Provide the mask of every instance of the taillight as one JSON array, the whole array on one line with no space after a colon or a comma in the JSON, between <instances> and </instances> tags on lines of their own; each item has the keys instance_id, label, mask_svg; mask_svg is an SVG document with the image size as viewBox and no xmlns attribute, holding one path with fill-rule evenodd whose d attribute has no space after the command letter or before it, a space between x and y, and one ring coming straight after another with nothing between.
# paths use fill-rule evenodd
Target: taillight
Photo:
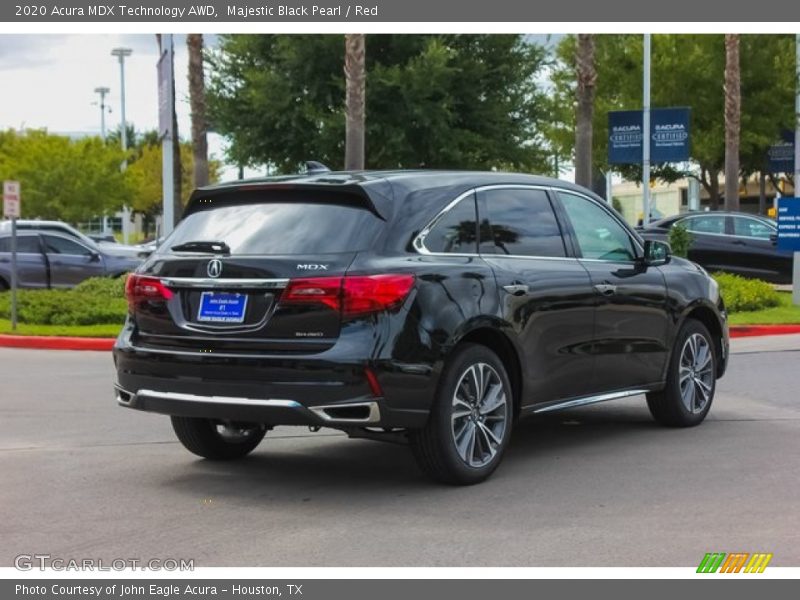
<instances>
[{"instance_id":1,"label":"taillight","mask_svg":"<svg viewBox=\"0 0 800 600\"><path fill-rule=\"evenodd\" d=\"M151 277L134 274L130 274L126 282L125 290L126 296L130 310L133 311L137 305L143 301L167 301L173 297L173 292L163 284L159 279Z\"/></svg>"},{"instance_id":2,"label":"taillight","mask_svg":"<svg viewBox=\"0 0 800 600\"><path fill-rule=\"evenodd\" d=\"M353 317L396 308L404 301L413 286L415 278L413 274L383 274L379 275L292 279L280 299L281 304L312 304L323 305L340 312L343 317Z\"/></svg>"}]
</instances>

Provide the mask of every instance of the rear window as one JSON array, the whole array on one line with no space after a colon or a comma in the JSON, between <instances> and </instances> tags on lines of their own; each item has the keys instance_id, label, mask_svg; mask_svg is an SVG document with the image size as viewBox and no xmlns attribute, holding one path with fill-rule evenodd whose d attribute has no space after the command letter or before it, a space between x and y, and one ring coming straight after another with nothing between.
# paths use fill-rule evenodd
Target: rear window
<instances>
[{"instance_id":1,"label":"rear window","mask_svg":"<svg viewBox=\"0 0 800 600\"><path fill-rule=\"evenodd\" d=\"M350 252L368 249L379 232L384 222L367 209L349 206L308 202L269 203L229 205L193 213L182 222L160 248L160 253L169 252L172 246L193 241L223 241L229 246L233 255L290 254L312 254Z\"/></svg>"}]
</instances>

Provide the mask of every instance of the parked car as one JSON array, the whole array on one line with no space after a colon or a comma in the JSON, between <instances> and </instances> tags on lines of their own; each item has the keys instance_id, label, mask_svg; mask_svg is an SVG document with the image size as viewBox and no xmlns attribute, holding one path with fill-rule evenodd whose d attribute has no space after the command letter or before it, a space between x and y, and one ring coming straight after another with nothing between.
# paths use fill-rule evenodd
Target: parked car
<instances>
[{"instance_id":1,"label":"parked car","mask_svg":"<svg viewBox=\"0 0 800 600\"><path fill-rule=\"evenodd\" d=\"M507 449L512 426L518 417L643 394L655 419L666 426L697 426L707 415L728 358L728 331L724 306L715 282L696 264L670 256L668 244L643 240L598 197L583 188L552 179L507 173L401 172L326 173L276 181L265 179L205 188L195 191L177 228L126 283L130 314L114 348L117 401L125 407L169 415L177 437L188 450L207 459L235 459L250 453L277 424L333 427L354 437L408 443L422 469L441 482L475 484L493 473Z\"/></svg>"},{"instance_id":2,"label":"parked car","mask_svg":"<svg viewBox=\"0 0 800 600\"><path fill-rule=\"evenodd\" d=\"M68 224L60 221L38 220L17 220L17 227L18 231L28 230L37 231L50 231L57 232L71 237L83 243L97 246L102 250L113 254L117 256L126 256L135 258L139 258L139 250L133 246L121 244L115 241L105 239L105 236L98 236L102 239L96 239L84 234L75 228ZM10 221L0 221L0 234L6 233L10 232L11 226Z\"/></svg>"},{"instance_id":3,"label":"parked car","mask_svg":"<svg viewBox=\"0 0 800 600\"><path fill-rule=\"evenodd\" d=\"M721 271L780 284L787 284L792 282L793 258L792 252L777 249L777 224L770 219L746 213L715 211L675 215L656 222L639 231L644 238L664 241L668 239L671 227L678 223L683 224L691 234L692 242L687 257L712 272Z\"/></svg>"},{"instance_id":4,"label":"parked car","mask_svg":"<svg viewBox=\"0 0 800 600\"><path fill-rule=\"evenodd\" d=\"M54 231L23 230L17 233L17 280L20 288L70 288L90 277L103 276L119 276L134 270L141 264L141 260L112 254L92 242L80 241L71 236ZM7 232L0 232L0 290L8 289L11 281L11 234Z\"/></svg>"}]
</instances>

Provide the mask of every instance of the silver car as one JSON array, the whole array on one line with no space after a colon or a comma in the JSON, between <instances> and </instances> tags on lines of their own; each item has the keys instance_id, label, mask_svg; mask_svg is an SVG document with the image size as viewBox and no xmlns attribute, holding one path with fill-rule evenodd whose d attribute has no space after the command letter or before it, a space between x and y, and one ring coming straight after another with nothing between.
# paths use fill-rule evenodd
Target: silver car
<instances>
[{"instance_id":1,"label":"silver car","mask_svg":"<svg viewBox=\"0 0 800 600\"><path fill-rule=\"evenodd\" d=\"M105 252L109 252L117 256L127 256L137 258L141 249L130 245L120 244L114 241L106 240L95 240L84 234L67 223L61 221L30 219L18 219L16 226L18 231L28 230L44 232L54 232L63 234L73 238L80 242L92 244L96 245L99 249ZM0 222L0 235L10 233L11 225L10 221L5 220Z\"/></svg>"},{"instance_id":2,"label":"silver car","mask_svg":"<svg viewBox=\"0 0 800 600\"><path fill-rule=\"evenodd\" d=\"M116 277L133 270L140 265L141 259L116 255L91 241L78 240L73 237L52 231L21 230L17 234L17 280L20 288L71 288L90 277L105 276ZM0 290L8 289L11 279L11 235L7 232L0 232Z\"/></svg>"}]
</instances>

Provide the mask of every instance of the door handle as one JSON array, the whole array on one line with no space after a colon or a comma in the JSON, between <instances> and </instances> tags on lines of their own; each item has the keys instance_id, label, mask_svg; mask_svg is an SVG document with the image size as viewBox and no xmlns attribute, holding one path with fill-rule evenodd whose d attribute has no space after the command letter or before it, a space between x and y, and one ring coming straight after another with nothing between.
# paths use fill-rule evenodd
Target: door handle
<instances>
[{"instance_id":1,"label":"door handle","mask_svg":"<svg viewBox=\"0 0 800 600\"><path fill-rule=\"evenodd\" d=\"M521 296L529 292L529 286L524 284L510 284L505 286L504 284L503 289L510 294L516 296Z\"/></svg>"},{"instance_id":2,"label":"door handle","mask_svg":"<svg viewBox=\"0 0 800 600\"><path fill-rule=\"evenodd\" d=\"M604 283L605 284L598 284L594 285L594 289L602 295L605 296L610 296L615 294L617 289L616 285Z\"/></svg>"}]
</instances>

